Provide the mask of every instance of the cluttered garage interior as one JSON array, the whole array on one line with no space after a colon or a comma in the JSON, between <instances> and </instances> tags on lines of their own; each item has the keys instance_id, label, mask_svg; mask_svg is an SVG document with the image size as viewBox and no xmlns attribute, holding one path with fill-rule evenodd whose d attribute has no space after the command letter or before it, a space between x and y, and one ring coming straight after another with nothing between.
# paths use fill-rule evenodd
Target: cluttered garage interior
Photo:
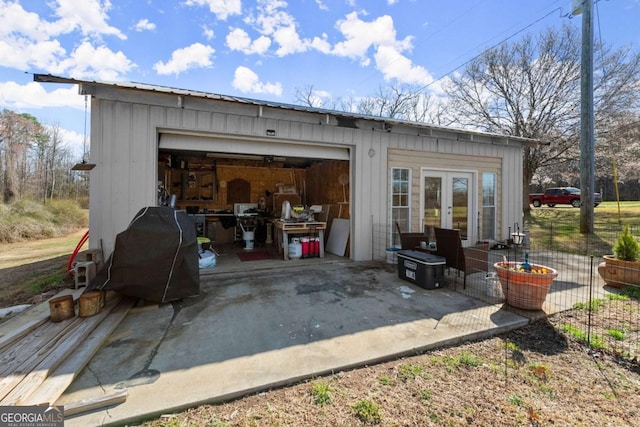
<instances>
[{"instance_id":1,"label":"cluttered garage interior","mask_svg":"<svg viewBox=\"0 0 640 427\"><path fill-rule=\"evenodd\" d=\"M278 147L271 144L260 147L260 143L217 140L191 135L163 133L159 138L158 165L158 205L170 205L189 214L196 225L202 268L210 266L227 267L249 260L264 260L319 259L348 255L348 237L350 213L349 152L346 148L303 149L299 157L292 156L300 147Z\"/></svg>"}]
</instances>

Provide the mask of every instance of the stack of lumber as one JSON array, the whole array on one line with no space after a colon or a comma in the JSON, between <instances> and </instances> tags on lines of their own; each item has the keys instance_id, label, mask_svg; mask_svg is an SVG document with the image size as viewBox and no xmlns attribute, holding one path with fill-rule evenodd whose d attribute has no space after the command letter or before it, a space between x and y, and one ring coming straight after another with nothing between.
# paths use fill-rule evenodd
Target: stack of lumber
<instances>
[{"instance_id":1,"label":"stack of lumber","mask_svg":"<svg viewBox=\"0 0 640 427\"><path fill-rule=\"evenodd\" d=\"M0 325L0 406L17 405L53 405L100 348L103 343L124 318L134 303L134 299L121 297L115 293L108 293L105 305L99 313L90 317L76 317L56 323L50 321L48 302L43 303ZM76 300L82 292L67 290L65 294L72 293Z\"/></svg>"}]
</instances>

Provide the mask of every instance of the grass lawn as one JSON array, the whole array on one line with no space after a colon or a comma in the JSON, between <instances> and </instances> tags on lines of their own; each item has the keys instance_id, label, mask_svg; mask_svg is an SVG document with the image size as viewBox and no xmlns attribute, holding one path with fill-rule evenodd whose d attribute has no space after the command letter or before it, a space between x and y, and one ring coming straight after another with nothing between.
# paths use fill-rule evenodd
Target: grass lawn
<instances>
[{"instance_id":1,"label":"grass lawn","mask_svg":"<svg viewBox=\"0 0 640 427\"><path fill-rule=\"evenodd\" d=\"M0 269L8 268L58 257L64 255L68 255L72 254L76 246L86 232L86 229L81 229L67 236L55 238L42 239L26 242L10 243L0 244ZM87 249L88 243L85 244L82 250Z\"/></svg>"},{"instance_id":2,"label":"grass lawn","mask_svg":"<svg viewBox=\"0 0 640 427\"><path fill-rule=\"evenodd\" d=\"M612 246L625 225L629 225L631 232L636 236L640 235L640 202L634 201L632 202L621 202L619 206L616 202L604 202L594 209L594 234L580 234L580 209L571 207L550 207L532 208L530 217L525 219L526 226L530 233L532 244L545 246L553 250L560 250L565 252L591 254L597 256L611 253Z\"/></svg>"}]
</instances>

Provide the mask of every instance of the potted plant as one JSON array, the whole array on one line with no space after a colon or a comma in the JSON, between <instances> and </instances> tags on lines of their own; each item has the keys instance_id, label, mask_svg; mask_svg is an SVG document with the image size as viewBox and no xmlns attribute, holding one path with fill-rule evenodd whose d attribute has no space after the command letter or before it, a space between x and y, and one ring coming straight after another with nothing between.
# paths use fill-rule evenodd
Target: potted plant
<instances>
[{"instance_id":1,"label":"potted plant","mask_svg":"<svg viewBox=\"0 0 640 427\"><path fill-rule=\"evenodd\" d=\"M541 310L553 280L557 277L558 273L555 269L546 266L535 264L527 264L531 267L525 269L519 262L495 262L494 267L498 276L507 304L519 308L529 310Z\"/></svg>"},{"instance_id":2,"label":"potted plant","mask_svg":"<svg viewBox=\"0 0 640 427\"><path fill-rule=\"evenodd\" d=\"M598 266L598 272L608 286L619 287L626 285L640 286L640 244L631 233L627 224L621 233L613 247L614 255L604 255L603 260Z\"/></svg>"}]
</instances>

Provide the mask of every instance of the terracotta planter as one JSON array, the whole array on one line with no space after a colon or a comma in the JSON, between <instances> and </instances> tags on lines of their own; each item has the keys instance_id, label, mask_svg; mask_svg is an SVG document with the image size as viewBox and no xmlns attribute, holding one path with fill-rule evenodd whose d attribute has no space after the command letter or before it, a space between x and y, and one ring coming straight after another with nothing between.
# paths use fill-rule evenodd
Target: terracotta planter
<instances>
[{"instance_id":1,"label":"terracotta planter","mask_svg":"<svg viewBox=\"0 0 640 427\"><path fill-rule=\"evenodd\" d=\"M640 262L636 261L626 261L615 258L614 255L606 255L602 257L605 260L598 265L598 272L607 285L618 288L627 285L640 286Z\"/></svg>"},{"instance_id":2,"label":"terracotta planter","mask_svg":"<svg viewBox=\"0 0 640 427\"><path fill-rule=\"evenodd\" d=\"M519 272L509 269L514 267L519 263L511 262L507 263L503 262L496 262L494 266L500 281L501 285L507 304L519 308L530 310L541 310L552 283L558 274L555 269L541 265L531 264L532 269L538 270L544 268L548 273L544 274L536 273Z\"/></svg>"}]
</instances>

